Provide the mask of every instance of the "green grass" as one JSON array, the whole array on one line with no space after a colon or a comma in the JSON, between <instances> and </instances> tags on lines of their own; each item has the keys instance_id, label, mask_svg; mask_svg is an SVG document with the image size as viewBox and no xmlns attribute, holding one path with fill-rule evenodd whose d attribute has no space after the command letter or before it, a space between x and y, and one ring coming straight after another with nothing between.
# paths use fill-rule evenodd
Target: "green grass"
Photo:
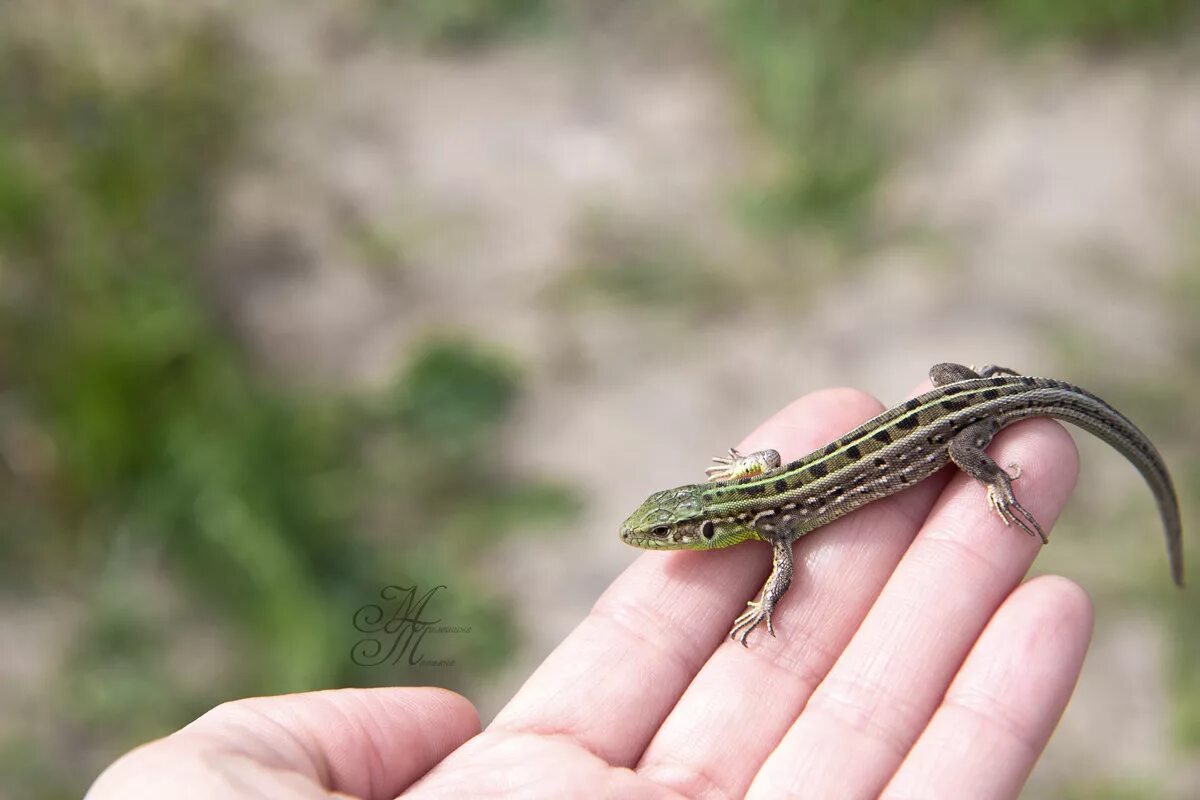
<instances>
[{"instance_id":1,"label":"green grass","mask_svg":"<svg viewBox=\"0 0 1200 800\"><path fill-rule=\"evenodd\" d=\"M580 262L562 272L548 289L547 300L568 306L611 305L685 315L704 315L729 306L740 289L733 278L710 265L704 255L685 243L665 237L632 221L616 219L606 215L594 215L585 223L579 236Z\"/></svg>"},{"instance_id":2,"label":"green grass","mask_svg":"<svg viewBox=\"0 0 1200 800\"><path fill-rule=\"evenodd\" d=\"M374 0L370 19L373 25L399 42L443 50L463 50L477 48L544 29L554 14L553 5L545 0Z\"/></svg>"},{"instance_id":3,"label":"green grass","mask_svg":"<svg viewBox=\"0 0 1200 800\"><path fill-rule=\"evenodd\" d=\"M1068 41L1089 49L1124 47L1146 42L1169 42L1196 28L1197 5L1189 0L1065 0L1056 3L1032 0L776 0L772 2L706 4L719 43L764 128L778 144L779 163L766 184L749 191L745 204L751 219L772 228L819 227L853 239L878 178L889 162L895 143L891 126L872 98L886 79L886 63L920 50L945 23L966 17L999 34L999 40L1015 50L1050 41Z\"/></svg>"},{"instance_id":4,"label":"green grass","mask_svg":"<svg viewBox=\"0 0 1200 800\"><path fill-rule=\"evenodd\" d=\"M96 67L85 50L0 35L0 71L23 78L0 87L0 371L6 377L0 409L5 441L22 443L0 488L5 522L0 544L6 588L14 592L68 591L88 609L56 680L58 704L45 712L49 751L66 744L103 762L138 742L166 733L222 699L350 684L434 683L462 688L507 658L518 636L504 604L483 575L488 545L505 534L568 520L579 501L566 487L513 474L504 457L504 430L521 396L521 372L506 355L454 336L418 343L388 391L370 394L289 390L272 382L246 354L207 288L205 266L214 249L220 189L251 143L258 77L226 26L206 22L155 45L169 57L117 82ZM430 656L455 662L437 671L354 665L354 611L375 601L384 584L448 585L437 613L472 633L439 638ZM49 771L27 765L28 796L79 796L93 764L73 765L65 792ZM224 652L212 674L188 676L178 661L192 640ZM7 745L0 757L20 757Z\"/></svg>"},{"instance_id":5,"label":"green grass","mask_svg":"<svg viewBox=\"0 0 1200 800\"><path fill-rule=\"evenodd\" d=\"M44 751L94 761L62 765L34 755L28 743L0 743L0 764L18 774L29 797L78 797L92 767L138 741L167 732L219 700L244 694L345 684L434 683L461 687L507 658L519 634L485 575L488 544L509 533L561 525L579 506L577 494L558 483L513 474L505 456L505 430L521 399L522 370L508 355L462 337L444 336L417 343L387 390L375 393L289 390L272 382L244 351L206 284L222 188L247 154L262 81L227 24L208 21L163 34L129 25L123 51L137 53L153 38L154 64L114 81L79 42L26 40L0 28L0 33L0 268L0 422L4 435L0 574L9 593L69 592L87 612L57 680ZM710 5L716 32L765 127L781 144L783 159L774 183L756 197L761 215L787 227L807 220L853 228L890 156L886 130L866 100L868 68L918 48L949 14L974 13L1018 44L1064 38L1098 48L1172 37L1194 13L1175 0L1063 2L825 1ZM617 233L598 241L595 258L564 279L566 295L685 310L710 308L732 287L690 266L697 254ZM472 633L439 639L433 656L456 662L441 670L362 668L351 663L354 610L374 601L384 583L448 586L438 614ZM437 48L474 48L539 29L553 13L543 0L378 3L379 20L406 42ZM1171 622L1177 715L1182 741L1200 747L1200 629L1182 606ZM198 679L177 665L192 641L212 641L228 655ZM403 257L403 241L367 231L360 242L365 260L390 265ZM1200 342L1194 325L1184 329L1177 380L1197 389ZM1160 401L1152 413L1170 414L1182 441L1197 442L1193 420L1176 401ZM1193 517L1200 492L1200 469L1190 461L1179 473ZM1172 296L1185 320L1198 301L1190 284Z\"/></svg>"},{"instance_id":6,"label":"green grass","mask_svg":"<svg viewBox=\"0 0 1200 800\"><path fill-rule=\"evenodd\" d=\"M1075 41L1092 48L1121 47L1145 42L1170 44L1178 41L1197 20L1197 6L1190 0L1070 0L1066 2L1040 2L1036 0L990 0L981 4L988 17L1013 40L1018 42L1041 41L1052 39Z\"/></svg>"},{"instance_id":7,"label":"green grass","mask_svg":"<svg viewBox=\"0 0 1200 800\"><path fill-rule=\"evenodd\" d=\"M1162 781L1148 777L1143 780L1125 780L1109 782L1093 780L1082 780L1067 786L1061 800L1144 800L1163 796Z\"/></svg>"},{"instance_id":8,"label":"green grass","mask_svg":"<svg viewBox=\"0 0 1200 800\"><path fill-rule=\"evenodd\" d=\"M1194 312L1200 300L1200 240L1193 236L1185 262L1178 267L1175 280L1164 291L1163 306L1177 321L1176 364L1169 380L1174 401L1169 408L1160 405L1154 409L1166 426L1175 432L1175 445L1171 450L1185 527L1185 576L1190 590L1169 600L1173 706L1178 742L1196 752L1200 752L1200 619L1194 594L1200 567L1195 538L1187 536L1200 512L1200 423L1196 419L1190 399L1200 392L1200 326Z\"/></svg>"},{"instance_id":9,"label":"green grass","mask_svg":"<svg viewBox=\"0 0 1200 800\"><path fill-rule=\"evenodd\" d=\"M1139 367L1140 371L1115 379L1111 362L1101 357L1088 333L1057 330L1044 338L1059 351L1059 360L1073 365L1079 383L1097 391L1141 426L1158 444L1175 480L1184 522L1186 590L1180 591L1167 580L1162 545L1144 542L1139 545L1120 539L1132 528L1151 528L1144 517L1139 521L1122 512L1121 502L1098 496L1096 509L1084 508L1089 536L1113 551L1128 550L1121 558L1118 598L1121 603L1140 603L1149 608L1164 626L1168 657L1171 722L1175 744L1193 753L1200 752L1200 619L1194 594L1200 559L1189 533L1200 508L1200 430L1190 399L1200 392L1200 327L1194 311L1200 301L1200 250L1193 241L1191 252L1150 300L1157 303L1162 313L1174 320L1175 339L1161 356L1170 369ZM1137 266L1126 266L1126 277L1139 275ZM1145 491L1142 486L1131 486L1130 493ZM1149 512L1149 503L1138 504Z\"/></svg>"}]
</instances>

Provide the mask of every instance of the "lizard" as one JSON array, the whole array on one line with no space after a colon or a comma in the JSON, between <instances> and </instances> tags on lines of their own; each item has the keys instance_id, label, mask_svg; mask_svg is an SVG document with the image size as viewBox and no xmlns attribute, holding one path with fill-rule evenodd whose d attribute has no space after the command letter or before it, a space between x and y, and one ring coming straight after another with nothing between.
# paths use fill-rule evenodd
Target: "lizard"
<instances>
[{"instance_id":1,"label":"lizard","mask_svg":"<svg viewBox=\"0 0 1200 800\"><path fill-rule=\"evenodd\" d=\"M987 504L1003 521L1048 544L1044 529L1016 498L1011 484L1020 477L1020 465L999 466L984 450L1000 429L1030 417L1049 417L1068 421L1111 445L1138 469L1154 495L1165 534L1171 576L1176 585L1183 586L1182 525L1176 492L1164 461L1149 439L1123 415L1094 394L1061 380L1023 375L1004 367L986 366L978 371L960 364L940 363L929 369L933 389L890 408L820 449L784 465L777 450L767 449L743 455L733 448L705 472L710 480L653 493L618 529L623 542L648 550L712 550L755 539L772 545L772 569L758 596L734 622L729 637L745 646L750 635L762 622L774 637L773 613L794 578L792 545L798 538L866 504L904 490L951 463L986 487Z\"/></svg>"}]
</instances>

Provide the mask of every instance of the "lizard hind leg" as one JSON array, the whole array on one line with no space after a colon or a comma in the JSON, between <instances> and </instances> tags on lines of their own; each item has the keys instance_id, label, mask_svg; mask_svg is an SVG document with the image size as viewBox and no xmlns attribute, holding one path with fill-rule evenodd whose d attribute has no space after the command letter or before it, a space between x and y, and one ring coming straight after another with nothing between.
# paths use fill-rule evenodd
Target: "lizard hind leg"
<instances>
[{"instance_id":1,"label":"lizard hind leg","mask_svg":"<svg viewBox=\"0 0 1200 800\"><path fill-rule=\"evenodd\" d=\"M1021 471L1019 465L1010 465L1012 476L982 450L990 441L995 432L995 426L987 421L966 428L952 439L948 448L949 455L954 464L965 473L986 486L988 507L997 513L1006 526L1014 524L1032 537L1039 537L1044 545L1048 542L1048 537L1033 515L1017 500L1012 488L1012 481L1020 477Z\"/></svg>"},{"instance_id":2,"label":"lizard hind leg","mask_svg":"<svg viewBox=\"0 0 1200 800\"><path fill-rule=\"evenodd\" d=\"M740 453L734 448L730 448L728 457L718 456L712 459L715 465L706 469L706 474L711 481L733 480L738 478L751 477L766 473L780 467L782 462L779 452L772 449L763 450L744 455Z\"/></svg>"},{"instance_id":3,"label":"lizard hind leg","mask_svg":"<svg viewBox=\"0 0 1200 800\"><path fill-rule=\"evenodd\" d=\"M981 377L974 369L957 363L946 362L937 364L930 368L929 375L934 387L939 387L960 381L974 379Z\"/></svg>"},{"instance_id":4,"label":"lizard hind leg","mask_svg":"<svg viewBox=\"0 0 1200 800\"><path fill-rule=\"evenodd\" d=\"M929 371L929 375L934 387L940 387L958 381L991 377L1000 375L1021 376L1018 372L1010 368L994 365L987 365L977 370L972 366L968 367L957 363L946 362L934 365Z\"/></svg>"}]
</instances>

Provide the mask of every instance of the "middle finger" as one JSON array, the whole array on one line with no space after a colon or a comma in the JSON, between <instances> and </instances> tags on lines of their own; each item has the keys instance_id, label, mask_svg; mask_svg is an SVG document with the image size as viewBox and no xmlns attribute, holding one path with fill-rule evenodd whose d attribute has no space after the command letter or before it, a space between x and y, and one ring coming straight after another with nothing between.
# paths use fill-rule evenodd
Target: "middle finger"
<instances>
[{"instance_id":1,"label":"middle finger","mask_svg":"<svg viewBox=\"0 0 1200 800\"><path fill-rule=\"evenodd\" d=\"M961 472L955 475L861 626L785 738L764 765L751 788L751 796L772 797L801 791L814 797L875 797L883 788L931 716L971 645L1001 602L1019 582L1037 553L1038 542L1004 525L986 503L982 486ZM1019 463L1023 469L1018 493L1048 531L1074 486L1078 462L1073 442L1061 425L1050 420L1036 419L1019 423L999 435L989 450L1000 464Z\"/></svg>"}]
</instances>

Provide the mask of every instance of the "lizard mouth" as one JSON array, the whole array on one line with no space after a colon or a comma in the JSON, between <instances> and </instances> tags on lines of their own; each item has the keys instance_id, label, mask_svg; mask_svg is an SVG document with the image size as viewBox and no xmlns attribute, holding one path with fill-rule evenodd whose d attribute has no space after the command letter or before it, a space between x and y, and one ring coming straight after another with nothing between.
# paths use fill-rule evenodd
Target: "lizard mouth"
<instances>
[{"instance_id":1,"label":"lizard mouth","mask_svg":"<svg viewBox=\"0 0 1200 800\"><path fill-rule=\"evenodd\" d=\"M654 550L667 550L686 549L690 542L689 538L673 539L675 538L652 536L632 528L623 527L619 531L620 539L627 544L643 549Z\"/></svg>"},{"instance_id":2,"label":"lizard mouth","mask_svg":"<svg viewBox=\"0 0 1200 800\"><path fill-rule=\"evenodd\" d=\"M636 547L645 548L653 547L653 543L648 537L640 535L630 528L622 527L619 532L620 539L625 543Z\"/></svg>"}]
</instances>

